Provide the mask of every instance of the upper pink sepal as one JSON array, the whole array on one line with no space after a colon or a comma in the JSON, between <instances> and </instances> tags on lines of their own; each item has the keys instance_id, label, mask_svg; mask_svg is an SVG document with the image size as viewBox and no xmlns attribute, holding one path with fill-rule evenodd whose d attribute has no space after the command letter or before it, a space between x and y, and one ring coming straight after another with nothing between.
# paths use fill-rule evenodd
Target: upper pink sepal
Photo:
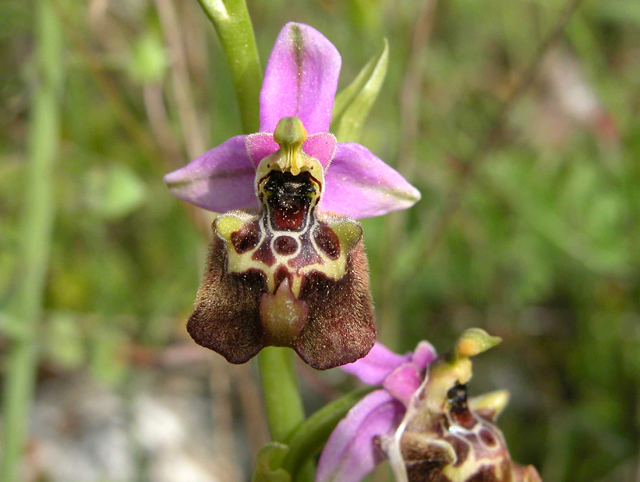
<instances>
[{"instance_id":1,"label":"upper pink sepal","mask_svg":"<svg viewBox=\"0 0 640 482\"><path fill-rule=\"evenodd\" d=\"M326 37L308 25L296 23L287 23L278 36L268 61L260 97L260 132L273 132L281 118L294 116L299 117L310 135L329 131L334 99L342 60L337 50Z\"/></svg>"}]
</instances>

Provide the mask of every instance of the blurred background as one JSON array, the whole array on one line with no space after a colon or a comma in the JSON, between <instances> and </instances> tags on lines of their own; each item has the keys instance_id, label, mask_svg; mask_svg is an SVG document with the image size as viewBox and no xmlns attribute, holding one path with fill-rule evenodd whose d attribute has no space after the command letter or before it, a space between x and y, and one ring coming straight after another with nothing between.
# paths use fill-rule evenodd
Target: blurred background
<instances>
[{"instance_id":1,"label":"blurred background","mask_svg":"<svg viewBox=\"0 0 640 482\"><path fill-rule=\"evenodd\" d=\"M464 328L478 326L504 338L503 344L476 359L471 394L508 387L513 397L500 422L516 461L536 464L545 481L640 481L640 9L635 1L383 0L248 1L263 64L283 23L292 20L311 24L325 34L344 56L340 87L345 87L388 38L391 48L387 80L363 130L362 143L405 175L422 193L422 200L410 211L363 221L381 340L404 352L425 338L445 352ZM1 0L0 9L0 369L5 404L27 408L29 369L37 370L33 404L28 420L27 451L19 480L47 482L248 482L254 455L267 436L254 365L230 366L219 356L195 345L183 329L200 280L212 215L170 197L161 176L242 130L228 68L214 31L196 0ZM357 384L336 369L321 373L299 365L309 413ZM371 480L392 480L383 466ZM4 420L5 429L19 431L19 420Z\"/></svg>"}]
</instances>

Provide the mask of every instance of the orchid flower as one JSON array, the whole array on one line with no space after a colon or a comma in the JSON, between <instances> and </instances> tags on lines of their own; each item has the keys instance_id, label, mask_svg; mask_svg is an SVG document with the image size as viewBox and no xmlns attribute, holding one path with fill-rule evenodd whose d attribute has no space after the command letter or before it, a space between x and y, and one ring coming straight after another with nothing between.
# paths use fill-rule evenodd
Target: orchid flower
<instances>
[{"instance_id":1,"label":"orchid flower","mask_svg":"<svg viewBox=\"0 0 640 482\"><path fill-rule=\"evenodd\" d=\"M415 351L406 355L397 355L378 342L366 357L340 368L370 385L381 385L380 389L371 392L352 408L331 434L320 457L315 482L359 482L385 458L389 459L397 482L415 482L429 480L456 482L542 482L533 466L522 467L512 462L503 435L494 422L508 401L508 391L496 391L467 401L466 383L471 379L471 363L469 358L496 345L501 340L478 329L470 329L463 333L453 351L437 358L434 348L427 342L420 342Z\"/></svg>"},{"instance_id":2,"label":"orchid flower","mask_svg":"<svg viewBox=\"0 0 640 482\"><path fill-rule=\"evenodd\" d=\"M233 363L245 363L266 345L293 347L303 359L315 368L324 369L355 361L365 355L375 343L375 327L368 283L368 266L362 243L362 229L354 219L367 218L410 207L420 198L420 193L398 173L358 143L339 143L329 130L341 61L336 48L320 33L307 25L288 23L280 32L268 62L260 98L260 133L233 137L180 169L167 175L165 181L173 195L208 210L227 213L216 218L213 225L214 237L201 287L187 329L196 342L221 354Z\"/></svg>"}]
</instances>

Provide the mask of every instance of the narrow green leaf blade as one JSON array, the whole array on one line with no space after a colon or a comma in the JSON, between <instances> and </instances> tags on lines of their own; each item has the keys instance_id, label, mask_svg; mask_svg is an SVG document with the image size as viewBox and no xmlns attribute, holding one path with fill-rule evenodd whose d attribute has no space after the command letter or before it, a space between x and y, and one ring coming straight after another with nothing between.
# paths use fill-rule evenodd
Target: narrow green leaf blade
<instances>
[{"instance_id":1,"label":"narrow green leaf blade","mask_svg":"<svg viewBox=\"0 0 640 482\"><path fill-rule=\"evenodd\" d=\"M337 95L334 104L333 115L332 132L336 133L339 142L355 142L359 139L364 122L379 92L387 73L389 48L387 39L384 39L384 44L380 51L366 64L352 83Z\"/></svg>"}]
</instances>

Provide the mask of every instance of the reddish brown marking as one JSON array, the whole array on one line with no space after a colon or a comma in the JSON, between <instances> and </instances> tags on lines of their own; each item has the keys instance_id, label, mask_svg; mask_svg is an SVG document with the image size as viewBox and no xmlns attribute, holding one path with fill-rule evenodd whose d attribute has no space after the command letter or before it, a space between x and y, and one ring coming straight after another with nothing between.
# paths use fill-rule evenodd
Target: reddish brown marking
<instances>
[{"instance_id":1,"label":"reddish brown marking","mask_svg":"<svg viewBox=\"0 0 640 482\"><path fill-rule=\"evenodd\" d=\"M275 276L275 283L276 291L279 286L285 279L289 279L289 283L290 287L292 284L292 277L291 273L284 267L282 266L277 269Z\"/></svg>"},{"instance_id":2,"label":"reddish brown marking","mask_svg":"<svg viewBox=\"0 0 640 482\"><path fill-rule=\"evenodd\" d=\"M260 240L260 228L259 223L256 221L244 225L241 229L231 234L231 241L235 250L239 255L255 248Z\"/></svg>"},{"instance_id":3,"label":"reddish brown marking","mask_svg":"<svg viewBox=\"0 0 640 482\"><path fill-rule=\"evenodd\" d=\"M306 266L323 263L322 259L315 250L313 245L309 237L308 233L306 233L300 237L301 247L299 254L288 262L288 265L296 269L300 269Z\"/></svg>"},{"instance_id":4,"label":"reddish brown marking","mask_svg":"<svg viewBox=\"0 0 640 482\"><path fill-rule=\"evenodd\" d=\"M268 266L272 266L276 261L275 257L271 251L269 239L266 239L260 246L252 256L252 260L260 261L264 263Z\"/></svg>"},{"instance_id":5,"label":"reddish brown marking","mask_svg":"<svg viewBox=\"0 0 640 482\"><path fill-rule=\"evenodd\" d=\"M275 250L278 254L285 255L289 255L293 254L297 250L298 244L296 240L292 237L288 236L279 236L275 241L274 246Z\"/></svg>"},{"instance_id":6,"label":"reddish brown marking","mask_svg":"<svg viewBox=\"0 0 640 482\"><path fill-rule=\"evenodd\" d=\"M452 436L447 436L443 438L452 445L456 453L457 459L454 466L459 466L466 461L470 450L469 445L465 442L456 437Z\"/></svg>"},{"instance_id":7,"label":"reddish brown marking","mask_svg":"<svg viewBox=\"0 0 640 482\"><path fill-rule=\"evenodd\" d=\"M306 218L307 210L307 206L301 205L295 205L293 204L286 207L272 205L271 207L272 219L275 227L279 230L297 230L301 228Z\"/></svg>"},{"instance_id":8,"label":"reddish brown marking","mask_svg":"<svg viewBox=\"0 0 640 482\"><path fill-rule=\"evenodd\" d=\"M460 407L456 406L451 409L451 414L456 424L468 429L473 428L477 422L471 411L467 408L466 403Z\"/></svg>"},{"instance_id":9,"label":"reddish brown marking","mask_svg":"<svg viewBox=\"0 0 640 482\"><path fill-rule=\"evenodd\" d=\"M486 429L482 429L479 434L482 441L488 446L494 446L496 443L495 437L491 433L490 431Z\"/></svg>"},{"instance_id":10,"label":"reddish brown marking","mask_svg":"<svg viewBox=\"0 0 640 482\"><path fill-rule=\"evenodd\" d=\"M323 223L319 223L319 227L315 231L314 238L319 248L331 259L338 259L340 252L340 240L333 230L327 225Z\"/></svg>"}]
</instances>

